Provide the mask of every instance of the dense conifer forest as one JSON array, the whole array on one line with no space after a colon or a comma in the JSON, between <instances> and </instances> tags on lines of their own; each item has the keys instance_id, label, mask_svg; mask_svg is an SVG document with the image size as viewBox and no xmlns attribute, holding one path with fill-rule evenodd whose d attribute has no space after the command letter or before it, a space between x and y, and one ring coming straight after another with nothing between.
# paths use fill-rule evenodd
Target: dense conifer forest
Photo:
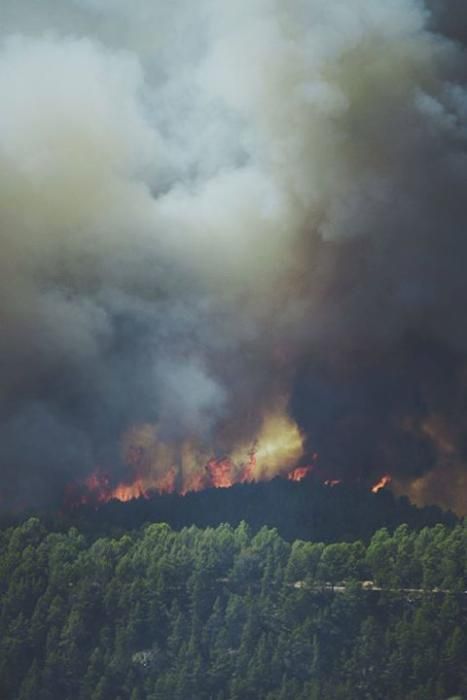
<instances>
[{"instance_id":1,"label":"dense conifer forest","mask_svg":"<svg viewBox=\"0 0 467 700\"><path fill-rule=\"evenodd\" d=\"M75 526L90 537L102 535L119 535L150 522L165 522L177 530L194 524L202 528L228 523L235 527L244 520L255 532L264 526L275 528L284 539L291 542L297 539L331 542L361 539L367 541L378 528L387 527L391 530L404 523L416 529L441 523L453 527L458 520L453 513L434 506L419 508L410 503L406 497L396 498L389 489L384 489L375 494L369 491L368 485L349 484L327 485L310 476L299 483L282 478L276 478L269 482L237 484L230 488L211 488L181 496L176 494L153 495L150 499L140 498L124 503L114 500L104 504L93 503L73 508L64 508L58 517L49 511L41 514L50 529L63 530ZM12 525L19 520L10 517L4 520L3 525Z\"/></svg>"},{"instance_id":2,"label":"dense conifer forest","mask_svg":"<svg viewBox=\"0 0 467 700\"><path fill-rule=\"evenodd\" d=\"M166 524L150 524L114 537L90 538L75 528L55 533L36 517L0 531L0 697L4 700L309 700L439 700L467 694L467 593L467 525L425 527L418 531L402 524L392 533L383 528L375 532L368 542L329 543L283 540L275 530L264 527L255 533L244 523L199 529L194 526L175 531Z\"/></svg>"}]
</instances>

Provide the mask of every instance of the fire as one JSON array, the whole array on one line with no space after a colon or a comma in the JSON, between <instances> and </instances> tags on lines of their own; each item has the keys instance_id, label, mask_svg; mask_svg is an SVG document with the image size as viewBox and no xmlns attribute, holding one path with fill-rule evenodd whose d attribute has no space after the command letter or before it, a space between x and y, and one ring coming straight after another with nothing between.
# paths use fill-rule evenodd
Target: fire
<instances>
[{"instance_id":1,"label":"fire","mask_svg":"<svg viewBox=\"0 0 467 700\"><path fill-rule=\"evenodd\" d=\"M69 501L74 505L86 503L97 504L115 500L124 502L139 498L148 498L152 494L177 493L183 495L209 488L227 488L240 483L269 480L279 474L294 482L301 482L313 472L320 476L317 466L318 454L313 454L308 464L297 466L303 458L303 445L302 436L298 428L284 412L276 412L265 420L257 438L252 444L239 445L229 454L218 456L209 453L194 441L187 440L179 444L170 444L159 438L157 426L147 424L134 427L123 436L122 447L122 458L133 474L133 478L116 484L112 483L108 475L99 469L69 493ZM386 473L371 488L372 493L377 493L391 482L391 477ZM328 478L322 481L326 486L334 487L341 483L340 479Z\"/></svg>"},{"instance_id":2,"label":"fire","mask_svg":"<svg viewBox=\"0 0 467 700\"><path fill-rule=\"evenodd\" d=\"M270 479L295 467L303 453L303 443L302 436L297 426L287 415L284 409L275 412L266 417L255 440L238 444L232 449L218 456L192 438L176 444L168 443L159 437L157 426L148 424L134 427L124 436L122 443L123 459L140 479L144 491L169 492L175 491L184 494L190 491L198 491L207 487L226 488L238 483ZM170 469L170 479L166 476Z\"/></svg>"},{"instance_id":3,"label":"fire","mask_svg":"<svg viewBox=\"0 0 467 700\"><path fill-rule=\"evenodd\" d=\"M295 482L299 482L306 478L311 473L313 469L313 465L309 465L307 466L297 467L290 472L287 476L288 479Z\"/></svg>"},{"instance_id":4,"label":"fire","mask_svg":"<svg viewBox=\"0 0 467 700\"><path fill-rule=\"evenodd\" d=\"M200 491L207 488L228 488L238 483L246 483L259 480L254 477L254 469L256 462L256 454L251 454L249 460L240 468L228 457L217 460L213 458L202 467L188 475L183 485L178 488L176 471L172 466L166 474L156 479L147 482L140 476L130 483L121 482L112 488L108 475L98 471L86 478L81 487L77 485L69 490L67 499L72 505L95 504L105 503L114 500L125 502L139 498L148 498L153 494L172 493L176 492L182 495L192 492ZM288 479L294 481L300 481L312 472L312 466L298 467L287 474Z\"/></svg>"},{"instance_id":5,"label":"fire","mask_svg":"<svg viewBox=\"0 0 467 700\"><path fill-rule=\"evenodd\" d=\"M103 503L113 500L117 500L125 502L138 498L149 497L140 478L137 478L130 483L120 483L115 487L112 486L109 476L98 469L98 470L86 478L82 485L75 484L68 489L67 498L72 504L76 505L88 503Z\"/></svg>"},{"instance_id":6,"label":"fire","mask_svg":"<svg viewBox=\"0 0 467 700\"><path fill-rule=\"evenodd\" d=\"M255 462L255 476L264 479L270 478L295 466L303 454L303 437L297 425L287 416L285 412L280 411L267 417L258 436L254 446Z\"/></svg>"},{"instance_id":7,"label":"fire","mask_svg":"<svg viewBox=\"0 0 467 700\"><path fill-rule=\"evenodd\" d=\"M290 479L299 480L312 470L312 466L294 469L303 452L302 437L298 427L281 411L266 417L256 440L236 447L231 453L220 457L210 454L193 440L186 440L179 444L167 443L158 436L157 426L146 424L134 427L125 434L122 441L122 458L134 475L130 481L112 485L108 476L100 470L89 476L77 490L78 498L71 496L70 500L75 503L102 503L113 499L124 501L151 495L176 492L182 495L207 488L227 488L235 484L270 479L279 474L290 474Z\"/></svg>"},{"instance_id":8,"label":"fire","mask_svg":"<svg viewBox=\"0 0 467 700\"><path fill-rule=\"evenodd\" d=\"M236 483L242 483L249 482L254 480L254 472L257 461L256 452L251 450L248 461L238 467L233 460L227 457L218 460L214 459L209 460L205 468L208 474L208 485L217 488L226 488L230 487Z\"/></svg>"},{"instance_id":9,"label":"fire","mask_svg":"<svg viewBox=\"0 0 467 700\"><path fill-rule=\"evenodd\" d=\"M233 470L234 466L229 458L218 460L213 459L208 462L206 469L209 475L211 484L216 488L227 488L233 485Z\"/></svg>"},{"instance_id":10,"label":"fire","mask_svg":"<svg viewBox=\"0 0 467 700\"><path fill-rule=\"evenodd\" d=\"M287 475L288 480L299 482L309 476L315 469L318 458L318 453L313 453L310 464L303 466L296 467L290 471Z\"/></svg>"},{"instance_id":11,"label":"fire","mask_svg":"<svg viewBox=\"0 0 467 700\"><path fill-rule=\"evenodd\" d=\"M391 483L392 479L391 475L386 474L381 477L371 488L371 492L375 494L382 490L384 488Z\"/></svg>"},{"instance_id":12,"label":"fire","mask_svg":"<svg viewBox=\"0 0 467 700\"><path fill-rule=\"evenodd\" d=\"M259 476L255 471L257 463L257 451L251 450L246 460L239 465L231 457L224 457L219 459L211 458L203 465L192 470L182 482L176 468L172 466L158 477L145 478L139 474L131 483L122 482L113 487L108 475L98 470L85 479L81 486L77 485L68 490L67 502L73 506L87 504L99 504L114 500L125 502L139 498L149 498L152 494L177 493L181 495L209 488L228 488L236 484L269 479L267 475ZM281 474L290 481L301 482L315 471L317 456L314 453L311 464L290 468ZM370 489L372 493L376 494L392 482L392 477L386 473ZM326 486L333 488L342 483L341 479L327 479L322 482ZM137 462L141 461L143 453L140 453Z\"/></svg>"},{"instance_id":13,"label":"fire","mask_svg":"<svg viewBox=\"0 0 467 700\"><path fill-rule=\"evenodd\" d=\"M148 495L143 486L141 479L137 479L136 481L130 484L121 484L116 487L111 493L110 499L113 499L125 502L135 499L135 498L148 497Z\"/></svg>"},{"instance_id":14,"label":"fire","mask_svg":"<svg viewBox=\"0 0 467 700\"><path fill-rule=\"evenodd\" d=\"M256 453L251 451L246 462L239 466L231 459L227 457L220 459L211 458L206 464L190 472L182 484L178 485L177 471L173 466L160 476L154 476L146 479L139 475L130 483L122 482L113 487L108 475L98 470L85 479L81 487L77 485L68 492L68 500L75 505L90 503L104 503L114 499L124 502L139 498L149 498L151 494L159 494L176 492L184 495L189 492L196 492L210 487L215 488L227 488L232 486L236 483L242 483L254 481L254 471L256 464ZM138 462L142 460L142 453L139 453ZM133 456L137 452L132 450Z\"/></svg>"}]
</instances>

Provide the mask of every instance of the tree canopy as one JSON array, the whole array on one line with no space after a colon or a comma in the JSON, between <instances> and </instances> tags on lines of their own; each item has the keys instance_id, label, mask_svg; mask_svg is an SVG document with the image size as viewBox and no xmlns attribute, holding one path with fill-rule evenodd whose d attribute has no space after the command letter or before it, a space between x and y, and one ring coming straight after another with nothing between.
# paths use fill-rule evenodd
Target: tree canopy
<instances>
[{"instance_id":1,"label":"tree canopy","mask_svg":"<svg viewBox=\"0 0 467 700\"><path fill-rule=\"evenodd\" d=\"M274 529L263 528L255 533L244 523L201 529L192 526L176 532L166 524L152 524L117 537L86 538L76 527L64 532L51 532L39 519L34 518L0 532L0 696L6 700L168 700L280 700L341 699L442 700L456 694L467 694L467 642L465 628L467 604L467 527L463 522L451 529L441 525L416 531L402 525L392 533L385 529L377 531L368 543L285 542Z\"/></svg>"}]
</instances>

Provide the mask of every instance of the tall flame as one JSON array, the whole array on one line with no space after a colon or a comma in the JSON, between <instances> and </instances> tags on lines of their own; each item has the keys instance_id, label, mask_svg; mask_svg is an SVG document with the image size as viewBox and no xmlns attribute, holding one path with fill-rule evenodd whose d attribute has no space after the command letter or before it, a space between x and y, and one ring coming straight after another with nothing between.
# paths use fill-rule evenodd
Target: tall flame
<instances>
[{"instance_id":1,"label":"tall flame","mask_svg":"<svg viewBox=\"0 0 467 700\"><path fill-rule=\"evenodd\" d=\"M382 490L383 489L388 485L391 483L392 479L391 475L385 474L372 486L371 491L371 492L375 494Z\"/></svg>"},{"instance_id":2,"label":"tall flame","mask_svg":"<svg viewBox=\"0 0 467 700\"><path fill-rule=\"evenodd\" d=\"M284 412L276 412L266 418L254 443L239 445L228 455L215 457L191 439L176 445L166 442L159 437L157 426L148 424L133 427L124 436L122 442L123 459L133 473L132 481L120 483L113 487L108 476L99 469L85 480L83 492L74 502L104 502L114 499L122 501L148 496L153 493L166 493L177 492L183 495L192 491L198 491L208 487L226 488L238 483L270 479L279 474L288 474L303 454L302 436L298 428ZM308 471L311 467L301 468ZM300 472L296 472L296 481Z\"/></svg>"},{"instance_id":3,"label":"tall flame","mask_svg":"<svg viewBox=\"0 0 467 700\"><path fill-rule=\"evenodd\" d=\"M303 455L302 436L298 428L285 414L275 413L265 420L256 441L251 445L239 445L231 454L218 457L209 454L193 441L186 440L179 445L169 444L158 437L157 426L146 424L134 427L125 434L122 443L122 452L124 460L132 472L132 479L113 485L108 475L99 469L69 493L69 501L75 505L85 503L104 503L114 499L124 502L139 498L148 498L151 494L176 493L183 495L209 488L227 488L239 483L269 480L280 474L291 481L300 482L314 472L319 473L317 466L318 455L314 452L308 464L297 466ZM392 482L390 474L384 474L370 489L375 494ZM324 479L324 484L333 487L341 483L339 479Z\"/></svg>"},{"instance_id":4,"label":"tall flame","mask_svg":"<svg viewBox=\"0 0 467 700\"><path fill-rule=\"evenodd\" d=\"M300 482L312 473L313 467L312 465L308 465L304 466L297 467L289 473L287 478L291 481Z\"/></svg>"}]
</instances>

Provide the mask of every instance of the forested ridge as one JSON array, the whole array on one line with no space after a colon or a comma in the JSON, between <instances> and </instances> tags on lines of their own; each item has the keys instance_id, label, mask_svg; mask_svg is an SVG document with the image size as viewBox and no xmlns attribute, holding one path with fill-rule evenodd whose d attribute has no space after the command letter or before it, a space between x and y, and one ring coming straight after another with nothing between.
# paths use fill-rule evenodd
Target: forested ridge
<instances>
[{"instance_id":1,"label":"forested ridge","mask_svg":"<svg viewBox=\"0 0 467 700\"><path fill-rule=\"evenodd\" d=\"M65 507L59 516L50 511L40 515L50 529L63 531L75 526L90 537L119 535L150 522L163 522L178 530L193 524L203 528L228 523L235 527L243 520L255 531L265 526L277 529L282 538L290 542L298 539L329 542L363 539L367 541L378 528L387 527L391 530L404 523L415 529L442 523L452 527L459 521L453 513L434 506L418 508L405 497L397 498L386 488L375 494L369 491L368 485L350 484L327 485L310 476L298 483L280 477L268 482L238 484L228 488L212 488L184 495L170 494L153 494L150 499L140 498L125 503L115 500L102 504L97 502L75 507ZM4 520L3 526L24 520L22 515Z\"/></svg>"},{"instance_id":2,"label":"forested ridge","mask_svg":"<svg viewBox=\"0 0 467 700\"><path fill-rule=\"evenodd\" d=\"M175 533L167 524L151 524L118 537L87 538L75 527L66 532L52 532L36 517L0 532L0 697L4 700L281 700L380 700L442 700L456 694L467 698L467 594L467 523L450 528L440 525L415 531L402 524L393 533L380 528L366 545L361 540L348 543L285 542L274 529L263 528L254 535L246 524L199 529L193 526Z\"/></svg>"}]
</instances>

